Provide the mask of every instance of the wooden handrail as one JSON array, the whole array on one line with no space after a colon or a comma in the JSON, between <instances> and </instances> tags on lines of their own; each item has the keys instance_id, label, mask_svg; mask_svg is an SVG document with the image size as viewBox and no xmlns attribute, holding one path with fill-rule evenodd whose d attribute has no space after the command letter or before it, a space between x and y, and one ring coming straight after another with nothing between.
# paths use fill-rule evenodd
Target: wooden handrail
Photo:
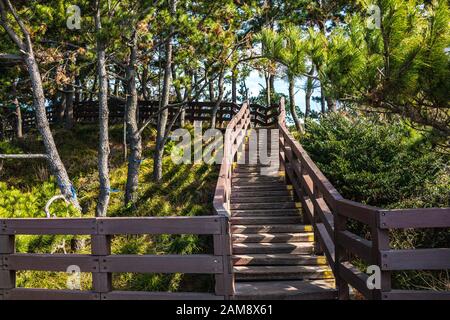
<instances>
[{"instance_id":1,"label":"wooden handrail","mask_svg":"<svg viewBox=\"0 0 450 320\"><path fill-rule=\"evenodd\" d=\"M280 132L280 167L284 169L287 182L292 184L295 195L301 201L306 220L313 225L315 236L317 254L325 253L335 276L340 299L349 299L349 285L357 289L368 299L406 299L411 298L434 299L450 299L450 292L445 292L398 290L391 290L391 270L406 270L437 269L444 270L450 268L450 248L425 249L391 250L389 243L389 229L418 228L450 228L450 208L409 209L387 210L344 199L318 168L301 145L290 133L286 124L286 113L283 99L281 99L278 120L278 128ZM349 253L358 257L367 263L379 266L381 270L381 289L369 290L366 283L368 275L358 270L348 261ZM348 219L356 220L368 226L371 231L371 241L364 239L346 229Z\"/></svg>"}]
</instances>

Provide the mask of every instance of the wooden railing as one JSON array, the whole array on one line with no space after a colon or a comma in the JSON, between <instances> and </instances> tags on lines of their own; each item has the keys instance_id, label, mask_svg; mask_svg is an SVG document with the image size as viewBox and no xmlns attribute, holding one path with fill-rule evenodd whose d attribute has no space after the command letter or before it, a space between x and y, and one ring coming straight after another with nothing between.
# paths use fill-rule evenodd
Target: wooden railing
<instances>
[{"instance_id":1,"label":"wooden railing","mask_svg":"<svg viewBox=\"0 0 450 320\"><path fill-rule=\"evenodd\" d=\"M249 104L251 116L251 122L256 126L270 126L276 124L278 115L278 104L273 104L269 108L256 104ZM216 102L191 102L184 106L185 112L185 120L190 122L197 121L207 121L211 119L212 111ZM76 123L96 123L98 120L98 101L83 101L74 105L74 112L73 116ZM152 119L157 120L159 105L159 101L139 101L139 122L145 122ZM222 102L217 112L217 121L221 123L230 121L240 110L240 105L228 102ZM125 111L125 103L116 99L109 99L109 119L111 123L119 123L123 122ZM35 127L35 116L33 111L22 111L22 127L25 132ZM7 117L3 134L6 135L14 135L14 128L16 124L16 117L11 113L6 115ZM52 124L57 122L57 116L52 107L50 105L47 109L47 117L50 123ZM179 107L169 108L169 117L170 119L177 114Z\"/></svg>"},{"instance_id":2,"label":"wooden railing","mask_svg":"<svg viewBox=\"0 0 450 320\"><path fill-rule=\"evenodd\" d=\"M216 276L216 282L218 277L222 277L228 293L231 297L234 293L234 279L232 269L232 245L231 240L229 219L231 215L230 212L231 185L231 180L234 166L233 164L237 159L240 148L243 146L251 123L251 117L248 103L244 103L241 109L229 123L226 129L225 136L223 157L215 192L213 203L216 214L227 219L226 232L221 240L216 243L223 243L223 251L226 251L227 256L224 267L224 274Z\"/></svg>"},{"instance_id":3,"label":"wooden railing","mask_svg":"<svg viewBox=\"0 0 450 320\"><path fill-rule=\"evenodd\" d=\"M226 236L228 220L225 216L218 215L214 216L182 217L109 218L1 219L0 224L0 299L12 300L23 299L61 299L113 300L184 299L225 299L229 297L225 281L225 261L229 261L228 251L224 250L223 241ZM111 237L115 235L142 235L146 234L181 234L214 235L214 254L175 255L121 255L111 254ZM119 291L114 289L112 283L112 273L163 273L212 274L216 275L215 293ZM16 272L22 270L55 271L66 272L70 266L76 266L80 271L92 274L92 290L56 290L33 288L16 288ZM91 254L32 254L15 252L15 235L90 235Z\"/></svg>"},{"instance_id":4,"label":"wooden railing","mask_svg":"<svg viewBox=\"0 0 450 320\"><path fill-rule=\"evenodd\" d=\"M450 208L413 209L399 210L387 210L362 204L344 199L317 167L300 144L290 133L286 126L284 100L280 104L280 114L278 124L280 132L280 158L281 166L285 171L287 183L293 186L294 194L301 202L307 220L313 225L316 243L315 250L318 254L324 253L336 279L340 299L349 299L349 285L357 290L367 299L450 299L450 291L412 290L392 290L391 285L391 272L399 270L443 270L450 269L450 248L392 250L389 241L389 230L395 229L418 228L450 228ZM368 275L354 267L349 260L349 256L356 256L369 265L374 265L379 267L381 271L381 288L370 290L367 285ZM347 219L356 220L368 226L371 232L371 240L367 240L347 230Z\"/></svg>"}]
</instances>

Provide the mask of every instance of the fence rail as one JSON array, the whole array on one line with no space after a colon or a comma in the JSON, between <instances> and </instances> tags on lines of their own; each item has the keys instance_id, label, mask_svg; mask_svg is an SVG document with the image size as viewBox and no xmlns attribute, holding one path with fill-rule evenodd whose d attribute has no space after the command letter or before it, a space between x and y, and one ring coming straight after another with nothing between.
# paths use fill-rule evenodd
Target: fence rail
<instances>
[{"instance_id":1,"label":"fence rail","mask_svg":"<svg viewBox=\"0 0 450 320\"><path fill-rule=\"evenodd\" d=\"M56 219L0 219L0 299L88 299L93 300L136 299L225 299L229 297L224 282L216 282L215 293L179 292L175 293L165 292L116 291L112 285L112 273L173 273L212 274L221 281L225 272L225 261L229 259L228 251L224 251L223 239L226 235L228 220L226 216L215 216L183 217L108 218L94 218L78 219L72 218ZM111 254L111 237L115 235L129 235L132 234L185 234L214 235L214 254L177 255L119 255ZM16 288L16 272L21 270L54 271L66 272L69 266L78 266L81 272L92 273L92 290L58 290L27 288ZM52 235L56 234L69 235L91 235L91 254L32 254L15 252L15 235Z\"/></svg>"},{"instance_id":2,"label":"fence rail","mask_svg":"<svg viewBox=\"0 0 450 320\"><path fill-rule=\"evenodd\" d=\"M340 299L349 299L349 285L356 289L367 299L381 299L385 300L402 299L450 299L450 291L412 290L394 290L391 286L391 272L399 270L450 270L450 248L404 249L391 249L389 239L389 231L393 229L420 228L450 228L450 208L408 209L387 210L344 199L317 167L300 144L290 133L286 126L284 104L284 99L280 104L280 112L278 127L280 131L280 162L285 171L287 183L292 185L296 196L301 202L306 218L313 225L316 243L315 250L318 255L324 252L336 279ZM381 270L381 289L369 290L367 284L368 275L351 264L349 260L350 256L355 256L363 260L366 264L379 266ZM347 223L348 219L358 221L368 226L371 232L371 239L367 240L347 230Z\"/></svg>"},{"instance_id":3,"label":"fence rail","mask_svg":"<svg viewBox=\"0 0 450 320\"><path fill-rule=\"evenodd\" d=\"M251 122L256 126L268 126L276 124L278 116L278 104L273 104L269 107L262 106L258 104L248 104L251 116ZM74 102L73 113L73 118L75 123L97 123L99 111L97 101L87 101ZM209 121L214 107L216 103L214 102L200 101L202 102L190 102L183 105L186 121ZM159 101L138 101L138 118L141 123L151 120L157 121L159 105ZM109 119L110 123L122 123L126 112L125 107L125 102L117 99L112 98L108 101L109 111ZM222 102L219 107L216 114L218 123L222 123L229 122L240 110L241 106L234 103L226 102ZM17 123L17 119L12 110L6 110L6 115L2 119L0 130L0 136L9 137L14 136ZM25 132L36 127L34 111L22 111L22 127ZM58 123L58 111L51 105L47 107L47 118L51 124ZM173 107L169 108L169 118L172 119L178 112L181 104L175 103Z\"/></svg>"}]
</instances>

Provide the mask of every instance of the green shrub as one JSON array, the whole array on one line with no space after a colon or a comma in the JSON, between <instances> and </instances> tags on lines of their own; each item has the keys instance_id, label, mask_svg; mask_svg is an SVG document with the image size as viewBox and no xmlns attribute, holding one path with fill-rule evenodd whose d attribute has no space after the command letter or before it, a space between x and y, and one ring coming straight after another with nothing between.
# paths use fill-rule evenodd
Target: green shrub
<instances>
[{"instance_id":1,"label":"green shrub","mask_svg":"<svg viewBox=\"0 0 450 320\"><path fill-rule=\"evenodd\" d=\"M401 121L379 122L361 116L357 117L336 113L324 117L319 121L309 121L307 124L308 132L301 137L301 143L324 174L345 198L367 204L385 208L405 208L450 207L450 181L449 156L434 144L428 133L419 133ZM446 247L450 247L450 230L432 229L394 230L390 232L390 246L396 249ZM394 272L393 286L408 289L434 288L447 290L450 286L450 277L447 271ZM356 221L350 220L348 228L353 232L370 239L370 230Z\"/></svg>"}]
</instances>

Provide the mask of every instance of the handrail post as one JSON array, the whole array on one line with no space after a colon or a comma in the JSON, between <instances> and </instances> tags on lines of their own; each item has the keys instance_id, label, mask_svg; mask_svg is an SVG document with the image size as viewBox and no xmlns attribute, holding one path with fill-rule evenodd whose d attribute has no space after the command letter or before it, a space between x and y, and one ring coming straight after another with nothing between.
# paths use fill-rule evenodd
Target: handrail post
<instances>
[{"instance_id":1,"label":"handrail post","mask_svg":"<svg viewBox=\"0 0 450 320\"><path fill-rule=\"evenodd\" d=\"M323 254L323 248L322 250L319 240L318 242L319 236L317 227L317 223L320 223L321 221L319 214L319 209L316 200L322 197L322 194L319 189L316 182L313 182L313 198L315 199L311 199L313 204L313 213L312 211L313 216L313 220L314 240L314 251L316 255L320 255Z\"/></svg>"},{"instance_id":2,"label":"handrail post","mask_svg":"<svg viewBox=\"0 0 450 320\"><path fill-rule=\"evenodd\" d=\"M101 234L91 235L91 251L93 256L95 256L99 263L100 268L99 268L98 272L92 272L93 289L98 295L100 300L106 300L106 294L112 290L112 274L106 270L106 266L101 267L104 262L103 258L111 254L111 236ZM102 221L97 221L97 230L101 232L102 230Z\"/></svg>"},{"instance_id":3,"label":"handrail post","mask_svg":"<svg viewBox=\"0 0 450 320\"><path fill-rule=\"evenodd\" d=\"M228 217L223 215L219 215L217 219L220 224L221 233L213 236L214 246L214 256L221 257L223 265L223 269L222 273L215 275L215 294L218 296L223 296L225 300L229 300L234 294L234 279L232 269L233 268L232 261L231 239L229 230L230 230Z\"/></svg>"},{"instance_id":4,"label":"handrail post","mask_svg":"<svg viewBox=\"0 0 450 320\"><path fill-rule=\"evenodd\" d=\"M15 252L15 235L0 235L0 300L7 299L8 291L16 287L16 272L13 270L9 270L8 266L9 262L9 256Z\"/></svg>"},{"instance_id":5,"label":"handrail post","mask_svg":"<svg viewBox=\"0 0 450 320\"><path fill-rule=\"evenodd\" d=\"M374 298L378 300L386 299L388 297L383 295L384 291L385 292L391 291L391 272L383 270L384 266L382 264L381 250L390 250L389 235L389 229L381 229L378 225L379 217L377 217L376 222L371 226L372 244L372 251L373 261L375 261L381 272L380 275L380 289L374 289ZM377 212L378 215L383 215L386 213L382 212Z\"/></svg>"},{"instance_id":6,"label":"handrail post","mask_svg":"<svg viewBox=\"0 0 450 320\"><path fill-rule=\"evenodd\" d=\"M347 257L345 248L339 244L338 240L338 236L339 232L346 230L347 218L339 214L339 210L336 206L336 208L333 212L334 218L334 233L335 255L335 273L336 285L338 292L338 300L349 300L349 285L341 276L341 263L346 261Z\"/></svg>"}]
</instances>

